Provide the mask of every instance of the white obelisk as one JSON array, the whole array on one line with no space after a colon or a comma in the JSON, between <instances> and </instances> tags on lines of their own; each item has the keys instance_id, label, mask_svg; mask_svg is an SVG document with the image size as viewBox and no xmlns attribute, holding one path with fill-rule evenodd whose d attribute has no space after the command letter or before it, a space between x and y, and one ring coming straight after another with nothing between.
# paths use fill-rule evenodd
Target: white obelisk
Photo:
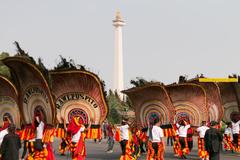
<instances>
[{"instance_id":1,"label":"white obelisk","mask_svg":"<svg viewBox=\"0 0 240 160\"><path fill-rule=\"evenodd\" d=\"M121 17L119 10L118 12L117 10L115 20L113 20L113 24L115 28L115 53L114 70L114 74L113 91L117 92L121 100L123 100L123 94L120 92L124 89L123 72L123 61L122 44L122 28L125 24Z\"/></svg>"}]
</instances>

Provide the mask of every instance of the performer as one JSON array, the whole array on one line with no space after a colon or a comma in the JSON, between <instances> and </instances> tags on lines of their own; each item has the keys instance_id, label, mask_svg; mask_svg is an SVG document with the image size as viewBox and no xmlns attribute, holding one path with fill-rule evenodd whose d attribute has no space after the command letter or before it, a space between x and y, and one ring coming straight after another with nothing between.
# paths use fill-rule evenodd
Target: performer
<instances>
[{"instance_id":1,"label":"performer","mask_svg":"<svg viewBox=\"0 0 240 160\"><path fill-rule=\"evenodd\" d=\"M72 159L75 160L85 160L86 156L86 154L85 139L86 134L84 134L84 131L89 129L91 125L91 120L87 128L86 130L82 120L79 116L75 116L75 118L74 116L68 126L68 127L67 131L69 135L70 133L71 139L71 146L70 150L72 153Z\"/></svg>"},{"instance_id":2,"label":"performer","mask_svg":"<svg viewBox=\"0 0 240 160\"><path fill-rule=\"evenodd\" d=\"M4 136L8 134L8 127L10 124L10 120L8 116L4 116L3 119L3 125L0 129L0 146L1 146Z\"/></svg>"},{"instance_id":3,"label":"performer","mask_svg":"<svg viewBox=\"0 0 240 160\"><path fill-rule=\"evenodd\" d=\"M134 127L132 130L132 152L134 159L137 159L140 155L140 130L137 129L137 127Z\"/></svg>"},{"instance_id":4,"label":"performer","mask_svg":"<svg viewBox=\"0 0 240 160\"><path fill-rule=\"evenodd\" d=\"M239 145L238 147L238 142L239 143L240 143L240 142L237 141L239 141L239 135L240 129L239 124L240 126L240 120L233 120L232 122L232 126L233 140L234 147L236 148L240 147Z\"/></svg>"},{"instance_id":5,"label":"performer","mask_svg":"<svg viewBox=\"0 0 240 160\"><path fill-rule=\"evenodd\" d=\"M206 132L209 128L208 126L207 128L206 121L202 121L202 123L201 127L198 127L197 130L198 134L199 132L198 141L198 153L199 157L203 160L208 160L208 153L205 149L204 138Z\"/></svg>"},{"instance_id":6,"label":"performer","mask_svg":"<svg viewBox=\"0 0 240 160\"><path fill-rule=\"evenodd\" d=\"M187 131L187 139L189 151L191 152L191 151L193 147L193 136L194 132L192 127L190 127ZM191 123L189 122L188 122L189 124Z\"/></svg>"},{"instance_id":7,"label":"performer","mask_svg":"<svg viewBox=\"0 0 240 160\"><path fill-rule=\"evenodd\" d=\"M34 115L33 123L32 124L32 129L34 133L35 131L35 137L26 142L26 149L27 147L29 151L28 152L27 160L33 160L31 159L40 160L46 160L48 155L48 152L46 146L43 142L43 137L45 125L45 122L43 114L41 110L36 110L36 111Z\"/></svg>"},{"instance_id":8,"label":"performer","mask_svg":"<svg viewBox=\"0 0 240 160\"><path fill-rule=\"evenodd\" d=\"M130 160L132 159L131 154L131 148L130 144L131 139L130 134L131 134L129 130L129 126L127 120L123 119L125 120L122 120L122 125L120 127L120 144L122 152L122 154L120 158L120 160Z\"/></svg>"},{"instance_id":9,"label":"performer","mask_svg":"<svg viewBox=\"0 0 240 160\"><path fill-rule=\"evenodd\" d=\"M232 150L233 152L233 147L232 142L233 138L232 129L232 124L233 123L229 122L225 124L227 124L227 126L224 130L224 141L227 143L224 143L224 149L227 151L231 151Z\"/></svg>"},{"instance_id":10,"label":"performer","mask_svg":"<svg viewBox=\"0 0 240 160\"><path fill-rule=\"evenodd\" d=\"M22 154L21 159L24 160L25 156L26 156L28 148L27 149L28 140L24 140L23 143L23 150Z\"/></svg>"},{"instance_id":11,"label":"performer","mask_svg":"<svg viewBox=\"0 0 240 160\"><path fill-rule=\"evenodd\" d=\"M174 157L176 157L180 155L181 155L182 151L181 150L181 146L179 140L179 135L178 130L176 124L174 124L172 125L173 137L173 141L174 141L173 145Z\"/></svg>"},{"instance_id":12,"label":"performer","mask_svg":"<svg viewBox=\"0 0 240 160\"><path fill-rule=\"evenodd\" d=\"M59 152L63 157L65 154L65 153L69 147L70 145L69 140L67 136L67 131L66 122L64 118L63 117L61 118L63 123L59 124L58 127L56 135L57 137L61 138L61 143L59 145Z\"/></svg>"},{"instance_id":13,"label":"performer","mask_svg":"<svg viewBox=\"0 0 240 160\"><path fill-rule=\"evenodd\" d=\"M160 126L160 120L159 118L155 118L154 120L154 124L150 131L149 139L151 142L148 147L150 147L150 149L147 156L147 160L164 160L164 153L165 147L163 142L163 138L164 136L162 128Z\"/></svg>"},{"instance_id":14,"label":"performer","mask_svg":"<svg viewBox=\"0 0 240 160\"><path fill-rule=\"evenodd\" d=\"M220 158L220 153L219 155L221 148L221 143L223 139L223 138L218 128L219 128L218 124L219 123L215 121L211 121L211 128L207 130L204 137L205 147L209 154L209 159L212 160L219 160Z\"/></svg>"},{"instance_id":15,"label":"performer","mask_svg":"<svg viewBox=\"0 0 240 160\"><path fill-rule=\"evenodd\" d=\"M187 140L187 131L190 127L190 124L187 124L187 122L183 120L181 120L179 124L177 123L176 125L178 129L179 136L179 140L181 147L181 152L178 152L179 156L184 159L187 159L186 156L189 152L189 150Z\"/></svg>"},{"instance_id":16,"label":"performer","mask_svg":"<svg viewBox=\"0 0 240 160\"><path fill-rule=\"evenodd\" d=\"M146 148L147 138L147 132L146 128L142 128L141 130L140 128L140 137L139 135L140 141L140 153L145 153L146 151L144 149L144 145L146 150L147 146Z\"/></svg>"}]
</instances>

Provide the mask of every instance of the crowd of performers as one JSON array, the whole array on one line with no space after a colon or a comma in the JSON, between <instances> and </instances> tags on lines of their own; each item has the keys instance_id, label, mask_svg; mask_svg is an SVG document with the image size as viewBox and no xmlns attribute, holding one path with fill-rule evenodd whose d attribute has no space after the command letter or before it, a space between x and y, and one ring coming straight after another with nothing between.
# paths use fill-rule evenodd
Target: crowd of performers
<instances>
[{"instance_id":1,"label":"crowd of performers","mask_svg":"<svg viewBox=\"0 0 240 160\"><path fill-rule=\"evenodd\" d=\"M191 151L193 147L193 135L198 135L198 151L199 157L203 160L211 160L219 158L219 153L222 142L226 151L236 152L240 152L240 137L239 130L240 120L236 120L231 122L226 123L223 134L220 132L221 124L214 121L210 123L203 121L200 127L191 126L190 121L188 120L181 120L173 124L169 124L165 125L161 124L159 118L154 118L151 122L147 122L147 126L142 127L139 125L130 124L127 119L122 120L121 125L115 125L108 123L104 123L102 128L94 130L94 126L90 121L88 125L84 125L82 119L78 116L73 116L68 125L63 118L63 124L59 124L56 129L52 126L47 125L43 115L41 111L36 111L33 118L31 125L25 127L21 130L16 130L15 124L12 124L8 117L3 117L4 123L0 130L0 150L1 160L16 160L20 159L33 160L55 160L52 144L55 136L62 139L58 149L59 153L63 155L70 150L72 160L86 160L86 155L85 138L90 138L101 139L102 135L100 133L104 134L103 138L108 138L108 146L106 152L111 154L113 151L114 141L120 142L122 153L119 160L136 160L142 153L146 152L146 160L163 160L165 150L164 137L168 137L168 140L173 140L173 151L176 157L180 159L187 159L187 156ZM21 139L23 143L23 152L19 158L17 154L11 154L13 153L17 153L21 147Z\"/></svg>"},{"instance_id":2,"label":"crowd of performers","mask_svg":"<svg viewBox=\"0 0 240 160\"><path fill-rule=\"evenodd\" d=\"M191 151L193 147L193 136L198 134L198 154L201 160L219 160L219 154L222 149L222 143L226 151L230 150L233 152L240 152L240 129L239 131L240 120L234 120L230 122L226 123L228 127L224 127L223 123L214 121L209 122L203 121L200 127L192 126L189 120L181 120L174 124L162 125L160 122L159 118L155 118L152 122L148 123L147 127L143 128L139 128L138 126L132 126L125 120L122 121L122 125L116 129L115 139L120 142L122 153L120 160L134 160L138 158L141 153L147 152L146 159L149 160L164 160L165 145L164 142L163 137L167 137L169 141L173 140L173 151L176 158L181 159L187 159L187 156Z\"/></svg>"}]
</instances>

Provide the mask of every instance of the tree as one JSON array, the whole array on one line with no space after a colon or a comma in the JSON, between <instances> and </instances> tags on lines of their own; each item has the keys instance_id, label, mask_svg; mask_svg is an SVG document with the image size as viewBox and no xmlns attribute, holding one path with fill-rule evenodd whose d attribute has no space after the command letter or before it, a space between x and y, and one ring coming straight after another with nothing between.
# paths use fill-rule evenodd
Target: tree
<instances>
[{"instance_id":1,"label":"tree","mask_svg":"<svg viewBox=\"0 0 240 160\"><path fill-rule=\"evenodd\" d=\"M5 52L2 52L0 55L0 60L2 60L7 57L9 57L9 53Z\"/></svg>"},{"instance_id":2,"label":"tree","mask_svg":"<svg viewBox=\"0 0 240 160\"><path fill-rule=\"evenodd\" d=\"M121 101L117 93L110 90L108 95L107 98L109 109L109 113L107 118L111 123L115 124L117 123L118 125L123 117L126 118L128 118L124 116L127 116L127 112L132 108L132 104L129 98L127 97L126 101Z\"/></svg>"},{"instance_id":3,"label":"tree","mask_svg":"<svg viewBox=\"0 0 240 160\"><path fill-rule=\"evenodd\" d=\"M112 124L116 124L120 123L121 117L121 116L118 110L121 108L121 102L120 104L119 100L114 93L110 90L109 93L108 97L107 95L107 100L109 108L108 118L107 116L108 121L112 123Z\"/></svg>"},{"instance_id":4,"label":"tree","mask_svg":"<svg viewBox=\"0 0 240 160\"><path fill-rule=\"evenodd\" d=\"M11 76L10 70L7 66L3 64L2 60L5 58L9 57L9 53L5 52L2 52L0 55L0 74L8 78L12 77Z\"/></svg>"}]
</instances>

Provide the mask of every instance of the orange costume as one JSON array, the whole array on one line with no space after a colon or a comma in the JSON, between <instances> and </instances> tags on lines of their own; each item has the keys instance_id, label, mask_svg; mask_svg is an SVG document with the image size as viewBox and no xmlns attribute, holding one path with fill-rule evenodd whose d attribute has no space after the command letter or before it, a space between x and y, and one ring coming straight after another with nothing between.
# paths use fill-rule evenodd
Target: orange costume
<instances>
[{"instance_id":1,"label":"orange costume","mask_svg":"<svg viewBox=\"0 0 240 160\"><path fill-rule=\"evenodd\" d=\"M72 159L75 160L85 160L86 156L86 149L84 141L85 139L85 134L80 130L84 130L85 128L82 124L80 117L73 117L71 121L68 126L67 132L71 134L72 136L72 142L70 146L70 150L72 153ZM73 139L73 137L80 132L80 139L78 136L78 142L74 142Z\"/></svg>"},{"instance_id":2,"label":"orange costume","mask_svg":"<svg viewBox=\"0 0 240 160\"><path fill-rule=\"evenodd\" d=\"M44 122L43 124L43 116L40 112L36 112L38 113L35 113L31 128L31 132L29 132L31 136L32 137L27 136L29 141L26 144L27 149L28 147L29 153L26 159L27 160L50 160L48 157L48 155L53 155L52 151L49 147L49 152L48 150L44 144L44 142L43 140L46 135L44 137L44 133L46 130L46 126ZM38 127L40 127L41 125L42 134L41 132L42 138L43 139L38 139L37 134ZM52 157L53 159L55 158L53 157Z\"/></svg>"},{"instance_id":3,"label":"orange costume","mask_svg":"<svg viewBox=\"0 0 240 160\"><path fill-rule=\"evenodd\" d=\"M205 150L205 147L204 138L202 138L198 137L198 153L199 157L203 159L207 159L209 156L208 152Z\"/></svg>"}]
</instances>

